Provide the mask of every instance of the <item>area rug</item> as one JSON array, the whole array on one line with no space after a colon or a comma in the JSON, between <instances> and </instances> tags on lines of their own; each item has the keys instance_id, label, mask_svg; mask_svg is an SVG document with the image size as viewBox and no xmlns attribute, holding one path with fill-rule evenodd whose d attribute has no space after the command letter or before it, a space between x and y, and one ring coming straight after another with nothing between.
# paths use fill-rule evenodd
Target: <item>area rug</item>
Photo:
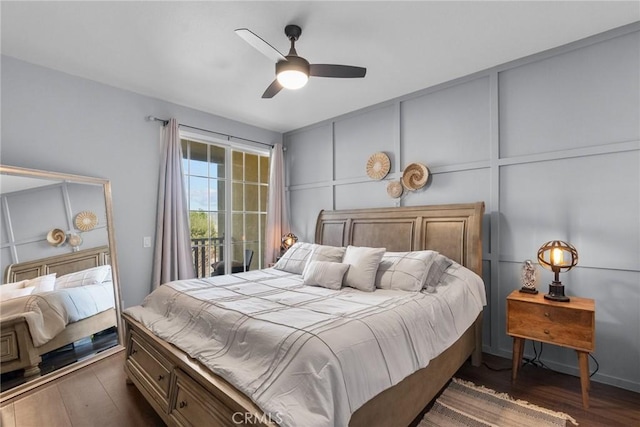
<instances>
[{"instance_id":1,"label":"area rug","mask_svg":"<svg viewBox=\"0 0 640 427\"><path fill-rule=\"evenodd\" d=\"M575 425L579 424L569 415L536 406L524 401L516 400L507 394L498 392L454 377L436 401L417 427L454 427L463 426L480 427L484 426L513 427L533 426L537 427L550 426L566 427L568 421Z\"/></svg>"}]
</instances>

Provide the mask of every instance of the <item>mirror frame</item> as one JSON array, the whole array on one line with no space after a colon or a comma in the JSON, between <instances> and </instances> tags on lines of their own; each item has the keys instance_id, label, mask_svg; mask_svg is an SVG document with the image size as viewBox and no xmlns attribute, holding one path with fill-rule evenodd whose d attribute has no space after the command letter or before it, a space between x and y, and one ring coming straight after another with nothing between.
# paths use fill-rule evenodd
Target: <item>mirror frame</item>
<instances>
[{"instance_id":1,"label":"mirror frame","mask_svg":"<svg viewBox=\"0 0 640 427\"><path fill-rule=\"evenodd\" d=\"M122 305L119 282L119 272L117 264L115 233L113 222L113 210L110 181L106 179L26 168L4 165L0 164L0 180L2 175L11 175L79 183L99 185L103 186L106 214L106 223L114 292L118 345L51 372L29 380L8 390L0 392L0 403L4 402L72 372L124 350L124 332L121 317Z\"/></svg>"}]
</instances>

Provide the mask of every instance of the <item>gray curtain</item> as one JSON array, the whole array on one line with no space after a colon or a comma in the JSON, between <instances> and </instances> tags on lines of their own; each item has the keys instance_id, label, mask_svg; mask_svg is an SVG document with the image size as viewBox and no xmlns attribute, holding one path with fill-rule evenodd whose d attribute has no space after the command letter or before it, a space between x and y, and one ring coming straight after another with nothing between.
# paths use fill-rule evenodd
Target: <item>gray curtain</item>
<instances>
[{"instance_id":1,"label":"gray curtain","mask_svg":"<svg viewBox=\"0 0 640 427\"><path fill-rule=\"evenodd\" d=\"M189 219L187 197L184 185L182 162L182 153L179 134L178 124L175 119L170 119L168 124L164 127L163 136L164 149L160 165L160 173L157 212L156 231L152 289L156 289L162 284L174 280L195 278L195 272L191 251Z\"/></svg>"},{"instance_id":2,"label":"gray curtain","mask_svg":"<svg viewBox=\"0 0 640 427\"><path fill-rule=\"evenodd\" d=\"M283 235L290 232L290 227L285 196L284 160L282 144L275 144L272 150L270 161L270 174L267 207L267 214L265 236L265 254L264 261L266 266L275 261L280 252L281 239Z\"/></svg>"}]
</instances>

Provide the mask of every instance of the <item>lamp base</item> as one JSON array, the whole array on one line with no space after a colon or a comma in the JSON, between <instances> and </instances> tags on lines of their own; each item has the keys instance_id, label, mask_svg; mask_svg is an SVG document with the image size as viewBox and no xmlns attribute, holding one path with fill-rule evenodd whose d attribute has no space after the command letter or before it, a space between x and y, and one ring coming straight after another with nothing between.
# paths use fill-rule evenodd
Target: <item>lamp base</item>
<instances>
[{"instance_id":1,"label":"lamp base","mask_svg":"<svg viewBox=\"0 0 640 427\"><path fill-rule=\"evenodd\" d=\"M554 281L553 283L549 284L549 293L544 295L545 299L562 302L569 302L570 298L564 295L564 287L561 282Z\"/></svg>"},{"instance_id":2,"label":"lamp base","mask_svg":"<svg viewBox=\"0 0 640 427\"><path fill-rule=\"evenodd\" d=\"M534 288L530 288L526 287L523 286L519 291L519 292L524 293L534 294L538 294L538 290Z\"/></svg>"}]
</instances>

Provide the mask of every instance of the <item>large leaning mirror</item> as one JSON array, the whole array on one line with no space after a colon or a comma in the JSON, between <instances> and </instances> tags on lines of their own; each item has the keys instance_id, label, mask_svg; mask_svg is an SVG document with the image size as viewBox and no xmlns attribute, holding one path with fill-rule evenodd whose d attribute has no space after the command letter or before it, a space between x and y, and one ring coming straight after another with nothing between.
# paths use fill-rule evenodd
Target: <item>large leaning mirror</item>
<instances>
[{"instance_id":1,"label":"large leaning mirror","mask_svg":"<svg viewBox=\"0 0 640 427\"><path fill-rule=\"evenodd\" d=\"M120 323L120 298L112 216L111 192L109 180L0 165L0 262L3 276L0 291L1 336L0 341L0 403L44 383L121 350L123 341Z\"/></svg>"}]
</instances>

